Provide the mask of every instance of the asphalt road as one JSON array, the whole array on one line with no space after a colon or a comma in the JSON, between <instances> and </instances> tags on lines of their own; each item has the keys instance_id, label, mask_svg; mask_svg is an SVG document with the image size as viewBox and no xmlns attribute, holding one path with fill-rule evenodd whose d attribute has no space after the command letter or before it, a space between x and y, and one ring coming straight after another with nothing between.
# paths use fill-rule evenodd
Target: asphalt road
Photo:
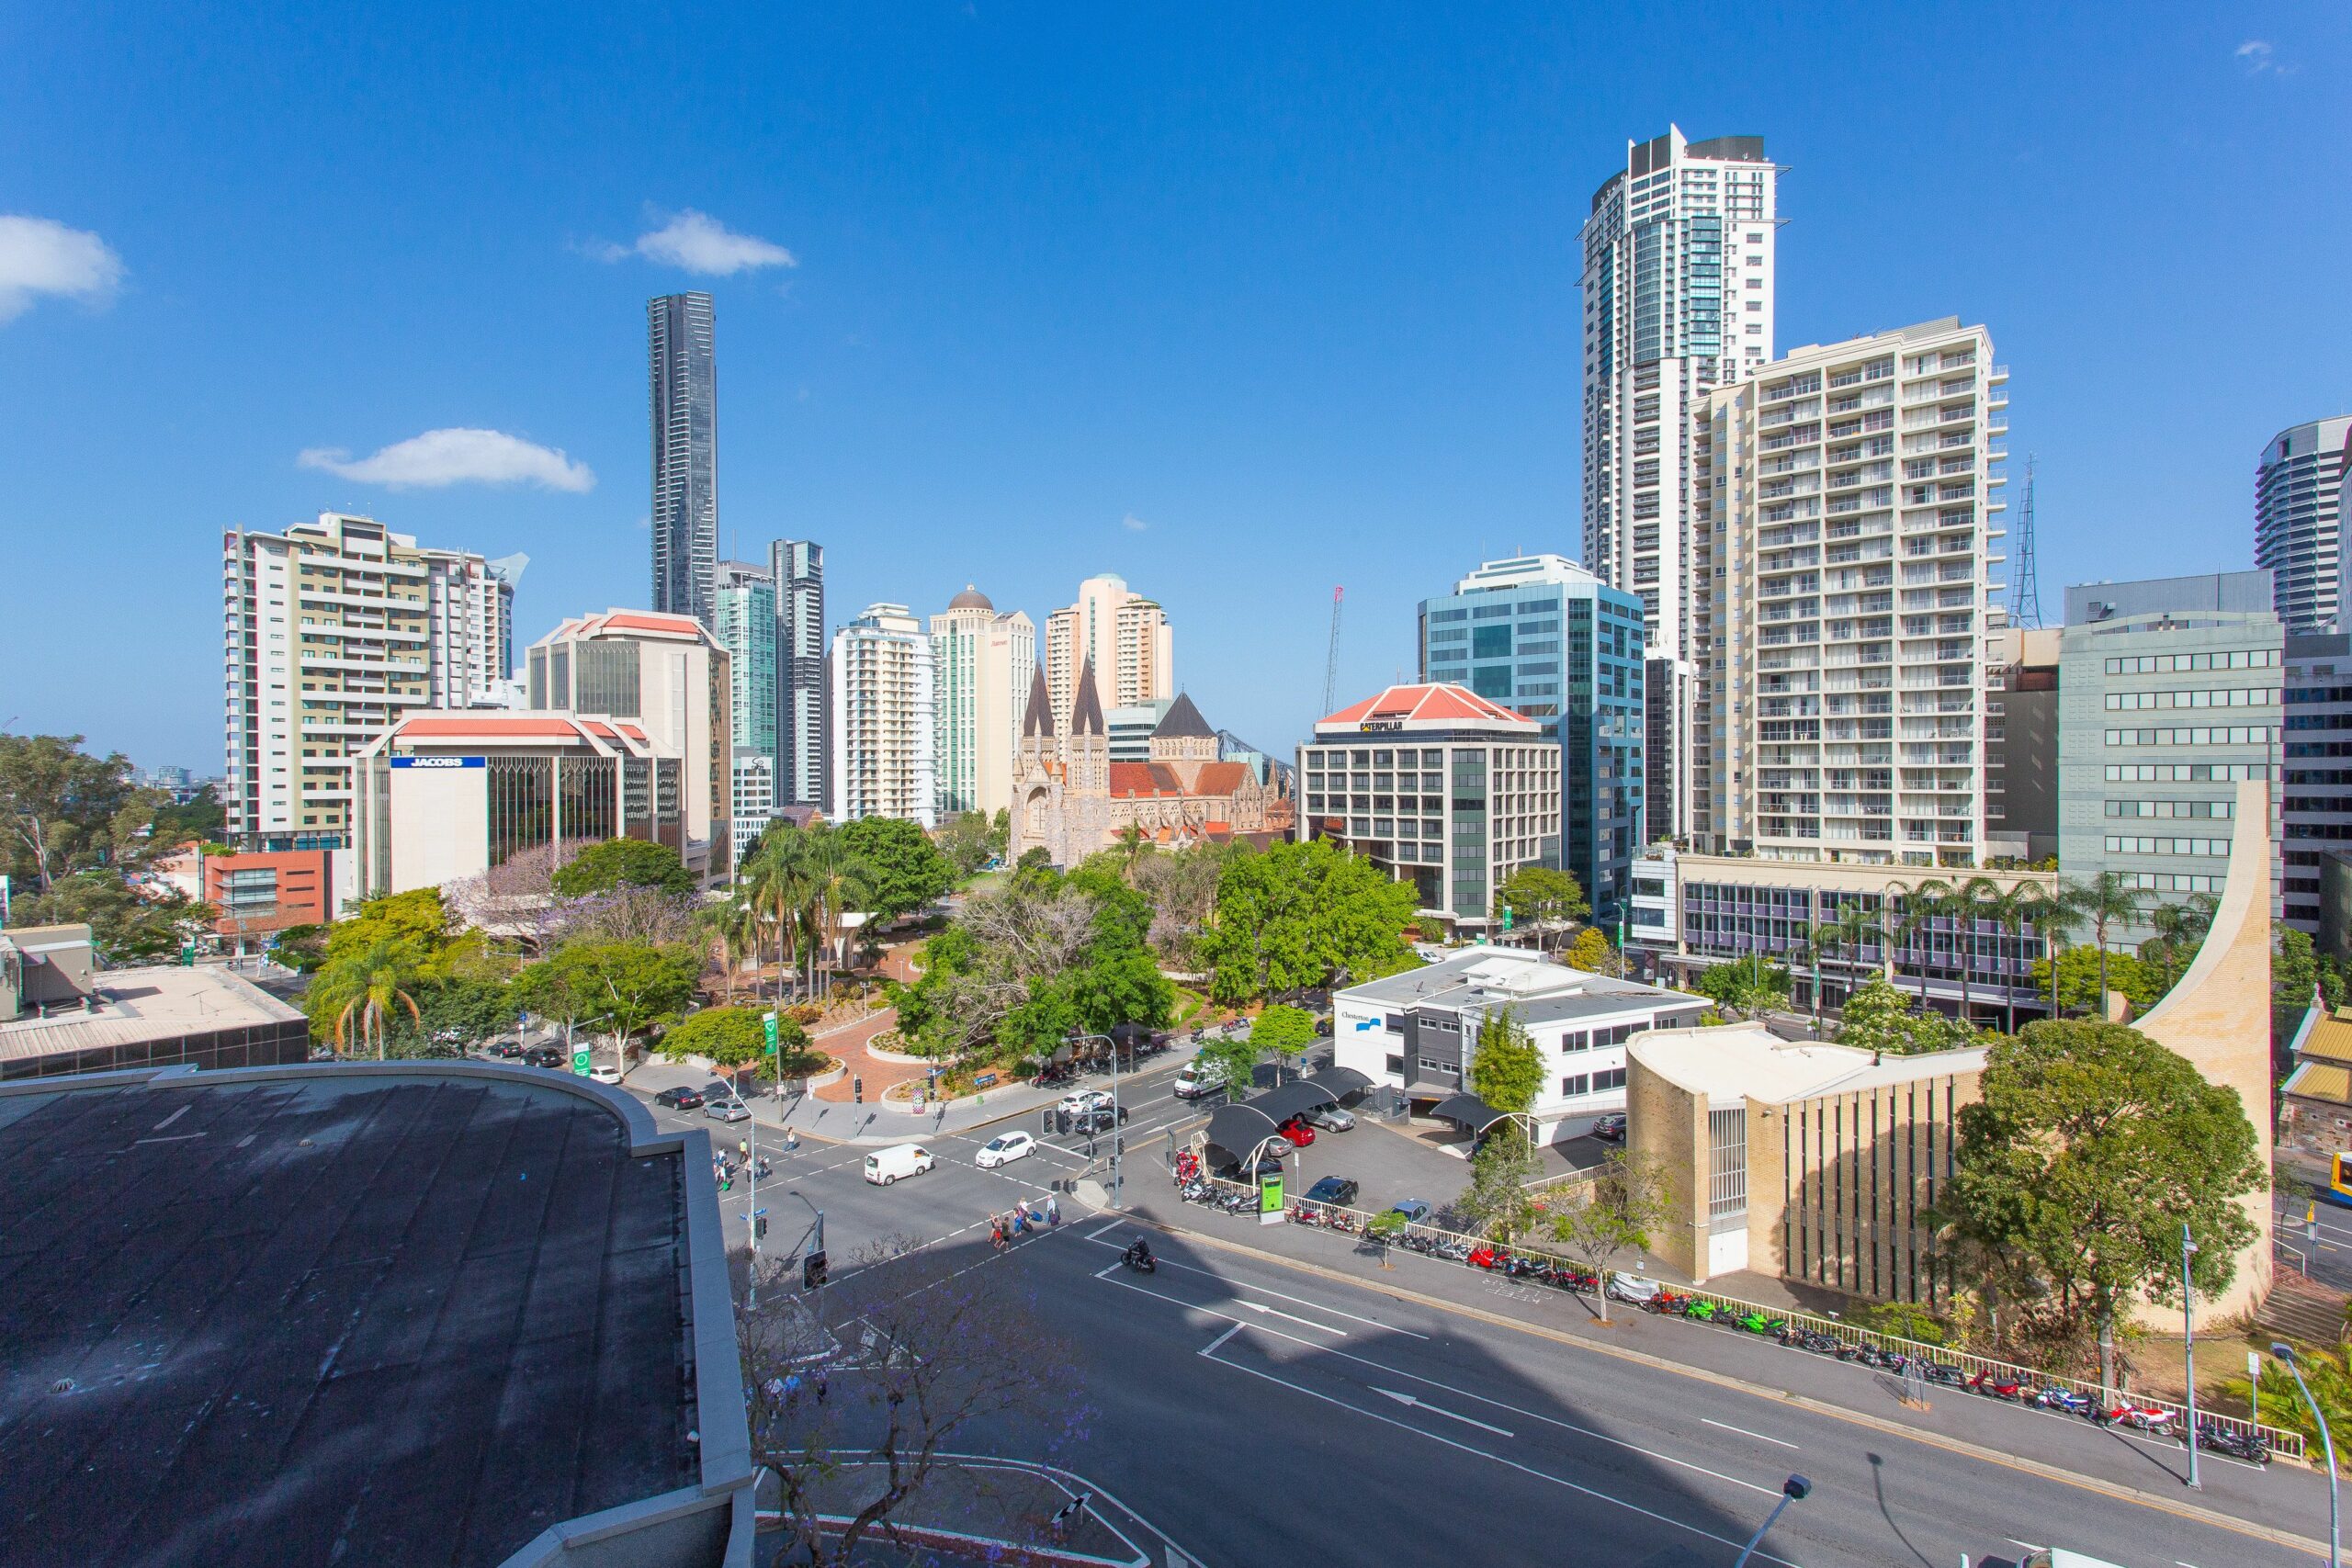
<instances>
[{"instance_id":1,"label":"asphalt road","mask_svg":"<svg viewBox=\"0 0 2352 1568\"><path fill-rule=\"evenodd\" d=\"M2301 1267L2313 1281L2340 1291L2352 1291L2352 1211L2282 1195L2277 1205L2278 1265L2283 1269ZM2306 1222L2306 1213L2313 1213L2312 1221Z\"/></svg>"},{"instance_id":2,"label":"asphalt road","mask_svg":"<svg viewBox=\"0 0 2352 1568\"><path fill-rule=\"evenodd\" d=\"M1129 1222L1088 1214L1063 1196L1064 1225L991 1258L989 1218L1091 1168L1067 1138L997 1171L971 1163L993 1128L931 1142L940 1168L884 1190L862 1180L864 1150L804 1142L758 1190L774 1248L791 1249L812 1207L823 1208L836 1269L875 1239L900 1235L972 1253L975 1263L1021 1271L1054 1328L1077 1348L1093 1410L1083 1450L1062 1458L1219 1568L1262 1562L1510 1564L1544 1560L1666 1568L1729 1563L1793 1471L1812 1479L1814 1494L1784 1513L1756 1561L1809 1568L2005 1563L2033 1544L2060 1544L2133 1568L2259 1568L2313 1561L2307 1554L2195 1518L1798 1406L1285 1268L1281 1263L1154 1233L1162 1268L1146 1278L1118 1265ZM2325 1532L2325 1486L2307 1472L2218 1467L2210 1457L2206 1506L2316 1538ZM1193 1114L1165 1089L1172 1065L1130 1081L1132 1178L1156 1181L1159 1134ZM722 1198L732 1236L747 1232L748 1187ZM737 1128L656 1110L662 1123L700 1125L729 1142ZM2170 1495L2177 1483L2154 1466L2140 1485Z\"/></svg>"}]
</instances>

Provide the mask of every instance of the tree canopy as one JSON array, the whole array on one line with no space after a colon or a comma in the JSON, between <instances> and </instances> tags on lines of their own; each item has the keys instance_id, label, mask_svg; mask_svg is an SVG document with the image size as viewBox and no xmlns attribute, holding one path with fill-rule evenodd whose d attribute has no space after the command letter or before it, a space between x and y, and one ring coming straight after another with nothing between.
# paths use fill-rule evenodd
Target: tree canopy
<instances>
[{"instance_id":1,"label":"tree canopy","mask_svg":"<svg viewBox=\"0 0 2352 1568\"><path fill-rule=\"evenodd\" d=\"M655 888L673 896L691 896L698 890L695 878L673 848L648 840L619 837L588 846L552 874L554 891L571 899L610 891L624 886Z\"/></svg>"},{"instance_id":2,"label":"tree canopy","mask_svg":"<svg viewBox=\"0 0 2352 1568\"><path fill-rule=\"evenodd\" d=\"M1494 1111L1521 1114L1532 1108L1541 1090L1544 1077L1544 1057L1513 1009L1507 1007L1486 1019L1479 1026L1467 1074L1467 1088Z\"/></svg>"},{"instance_id":3,"label":"tree canopy","mask_svg":"<svg viewBox=\"0 0 2352 1568\"><path fill-rule=\"evenodd\" d=\"M1906 1055L1964 1047L1980 1043L1978 1031L1940 1012L1915 1010L1911 998L1875 974L1852 992L1844 1005L1836 1040L1839 1044L1892 1055Z\"/></svg>"},{"instance_id":4,"label":"tree canopy","mask_svg":"<svg viewBox=\"0 0 2352 1568\"><path fill-rule=\"evenodd\" d=\"M1287 1061L1294 1060L1313 1045L1317 1036L1313 1015L1300 1008L1284 1004L1273 1004L1264 1009L1253 1023L1250 1033L1252 1045L1274 1052Z\"/></svg>"},{"instance_id":5,"label":"tree canopy","mask_svg":"<svg viewBox=\"0 0 2352 1568\"><path fill-rule=\"evenodd\" d=\"M1571 920L1588 914L1589 908L1582 885L1573 874L1560 869L1532 864L1514 869L1496 891L1493 913L1498 919L1508 906L1517 925Z\"/></svg>"},{"instance_id":6,"label":"tree canopy","mask_svg":"<svg viewBox=\"0 0 2352 1568\"><path fill-rule=\"evenodd\" d=\"M0 871L9 874L17 889L46 891L59 877L133 856L164 796L158 792L135 790L130 783L129 760L119 753L96 758L80 750L84 737L0 734Z\"/></svg>"},{"instance_id":7,"label":"tree canopy","mask_svg":"<svg viewBox=\"0 0 2352 1568\"><path fill-rule=\"evenodd\" d=\"M661 1055L674 1061L689 1056L705 1057L719 1068L732 1070L748 1064L756 1066L764 1078L803 1077L822 1060L821 1055L811 1050L806 1028L790 1019L778 1019L778 1055L773 1059L766 1055L765 1010L749 1007L719 1007L695 1011L667 1030L659 1040Z\"/></svg>"},{"instance_id":8,"label":"tree canopy","mask_svg":"<svg viewBox=\"0 0 2352 1568\"><path fill-rule=\"evenodd\" d=\"M2137 1295L2156 1303L2177 1302L2183 1222L2198 1242L2192 1276L2199 1292L2219 1292L2233 1276L2236 1254L2256 1234L2237 1201L2261 1179L2255 1134L2233 1090L2207 1081L2189 1063L2130 1027L2095 1020L2041 1021L1994 1043L1978 1100L1959 1113L1955 1170L1938 1202L1939 1217L2051 1343L2080 1345L2086 1332L2109 1332L2122 1303Z\"/></svg>"},{"instance_id":9,"label":"tree canopy","mask_svg":"<svg viewBox=\"0 0 2352 1568\"><path fill-rule=\"evenodd\" d=\"M1414 917L1418 899L1412 883L1393 881L1378 868L1321 839L1304 843L1276 842L1261 852L1233 852L1222 863L1214 913L1196 947L1212 970L1212 993L1220 1001L1239 1002L1265 995L1374 978L1411 966L1414 960L1401 935Z\"/></svg>"},{"instance_id":10,"label":"tree canopy","mask_svg":"<svg viewBox=\"0 0 2352 1568\"><path fill-rule=\"evenodd\" d=\"M1553 1235L1598 1274L1622 1252L1646 1252L1652 1246L1652 1234L1674 1223L1674 1207L1667 1167L1657 1157L1623 1148L1611 1151L1589 1183L1569 1192L1552 1218ZM1606 1292L1598 1294L1600 1318L1609 1319Z\"/></svg>"},{"instance_id":11,"label":"tree canopy","mask_svg":"<svg viewBox=\"0 0 2352 1568\"><path fill-rule=\"evenodd\" d=\"M55 879L45 891L22 891L12 898L12 922L17 925L90 924L97 953L105 963L116 965L154 962L172 957L188 938L209 930L219 913L212 906L189 899L175 889L136 886L115 867L103 867L73 873Z\"/></svg>"},{"instance_id":12,"label":"tree canopy","mask_svg":"<svg viewBox=\"0 0 2352 1568\"><path fill-rule=\"evenodd\" d=\"M2095 1013L2099 1010L2101 965L2104 957L2107 988L2129 999L2135 1013L2145 1011L2162 998L2165 986L2161 969L2132 954L2118 952L2104 953L2087 945L2062 949L2057 960L2060 1006L2064 1010ZM2051 987L2051 963L2047 957L2032 962L2031 987L2046 999Z\"/></svg>"},{"instance_id":13,"label":"tree canopy","mask_svg":"<svg viewBox=\"0 0 2352 1568\"><path fill-rule=\"evenodd\" d=\"M886 920L922 909L946 894L956 883L956 868L919 824L897 818L869 817L849 821L835 829L846 847L865 864L873 913Z\"/></svg>"},{"instance_id":14,"label":"tree canopy","mask_svg":"<svg viewBox=\"0 0 2352 1568\"><path fill-rule=\"evenodd\" d=\"M968 878L979 873L991 860L1002 856L1009 833L1009 814L1001 809L993 818L976 811L964 812L949 818L937 831L936 843L958 878Z\"/></svg>"},{"instance_id":15,"label":"tree canopy","mask_svg":"<svg viewBox=\"0 0 2352 1568\"><path fill-rule=\"evenodd\" d=\"M1792 977L1787 968L1771 962L1736 961L1718 964L1702 974L1691 988L1713 1000L1726 1013L1752 1014L1787 1004L1792 994Z\"/></svg>"},{"instance_id":16,"label":"tree canopy","mask_svg":"<svg viewBox=\"0 0 2352 1568\"><path fill-rule=\"evenodd\" d=\"M1579 931L1563 955L1562 961L1570 967L1589 973L1615 973L1617 965L1615 951L1605 933L1597 926L1588 926Z\"/></svg>"}]
</instances>

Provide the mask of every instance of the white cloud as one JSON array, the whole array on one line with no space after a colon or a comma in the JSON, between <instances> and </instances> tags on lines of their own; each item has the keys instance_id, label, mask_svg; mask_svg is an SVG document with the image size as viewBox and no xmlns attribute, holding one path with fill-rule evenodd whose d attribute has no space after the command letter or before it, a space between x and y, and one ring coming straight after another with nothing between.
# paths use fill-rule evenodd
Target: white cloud
<instances>
[{"instance_id":1,"label":"white cloud","mask_svg":"<svg viewBox=\"0 0 2352 1568\"><path fill-rule=\"evenodd\" d=\"M2269 42L2259 39L2249 39L2238 45L2233 53L2235 59L2249 74L2257 75L2279 70L2275 61L2273 46Z\"/></svg>"},{"instance_id":2,"label":"white cloud","mask_svg":"<svg viewBox=\"0 0 2352 1568\"><path fill-rule=\"evenodd\" d=\"M100 304L111 296L126 270L120 259L96 233L72 229L52 220L28 216L0 214L0 324L28 309L38 296L56 295Z\"/></svg>"},{"instance_id":3,"label":"white cloud","mask_svg":"<svg viewBox=\"0 0 2352 1568\"><path fill-rule=\"evenodd\" d=\"M608 243L594 248L591 253L605 262L616 262L634 255L699 275L723 276L770 266L797 266L797 258L786 248L763 239L731 231L719 221L698 210L688 209L673 215L663 226L642 234L629 246Z\"/></svg>"},{"instance_id":4,"label":"white cloud","mask_svg":"<svg viewBox=\"0 0 2352 1568\"><path fill-rule=\"evenodd\" d=\"M429 431L354 461L345 448L308 448L298 456L299 464L356 480L394 488L437 488L466 482L499 485L527 483L546 489L579 493L591 490L596 479L587 465L569 459L562 451L543 446L493 430L447 428Z\"/></svg>"},{"instance_id":5,"label":"white cloud","mask_svg":"<svg viewBox=\"0 0 2352 1568\"><path fill-rule=\"evenodd\" d=\"M1121 526L1127 531L1136 533L1145 532L1149 526L1148 523L1129 513L1123 517Z\"/></svg>"}]
</instances>

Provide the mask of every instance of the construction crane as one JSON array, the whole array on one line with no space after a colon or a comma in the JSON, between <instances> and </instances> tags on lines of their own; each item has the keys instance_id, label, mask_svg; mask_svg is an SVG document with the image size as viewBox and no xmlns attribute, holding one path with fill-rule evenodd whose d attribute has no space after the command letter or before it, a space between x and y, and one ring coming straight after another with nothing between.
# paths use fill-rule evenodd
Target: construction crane
<instances>
[{"instance_id":1,"label":"construction crane","mask_svg":"<svg viewBox=\"0 0 2352 1568\"><path fill-rule=\"evenodd\" d=\"M1343 586L1334 586L1326 678L1322 712L1327 716L1336 709L1337 662L1340 642Z\"/></svg>"}]
</instances>

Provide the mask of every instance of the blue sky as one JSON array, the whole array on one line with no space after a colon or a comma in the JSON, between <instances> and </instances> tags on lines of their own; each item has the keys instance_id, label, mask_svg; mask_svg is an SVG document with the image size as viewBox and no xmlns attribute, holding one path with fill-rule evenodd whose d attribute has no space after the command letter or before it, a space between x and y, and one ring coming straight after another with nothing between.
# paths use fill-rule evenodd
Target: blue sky
<instances>
[{"instance_id":1,"label":"blue sky","mask_svg":"<svg viewBox=\"0 0 2352 1568\"><path fill-rule=\"evenodd\" d=\"M2352 407L2352 212L2340 168L2352 135L2352 12L2342 6L1951 8L1017 6L976 3L716 10L352 4L272 21L250 6L15 6L1 13L0 334L0 719L211 772L220 766L219 533L350 507L436 544L533 556L517 608L524 641L568 613L647 598L644 299L701 286L718 299L722 533L750 553L780 534L827 544L837 617L887 597L930 614L967 581L1040 619L1088 573L1114 570L1170 608L1180 678L1215 721L1285 751L1317 714L1332 584L1347 585L1343 693L1410 672L1411 605L1489 553L1578 548L1577 227L1629 136L1759 132L1781 164L1781 347L1955 314L1987 323L2011 372L2013 481L2037 452L2045 615L2068 581L2250 566L2253 460L2278 427ZM489 429L565 455L521 462L514 483L399 489L300 462L318 449L366 456L445 428ZM690 211L791 256L707 276L674 265L707 251L636 243Z\"/></svg>"}]
</instances>

